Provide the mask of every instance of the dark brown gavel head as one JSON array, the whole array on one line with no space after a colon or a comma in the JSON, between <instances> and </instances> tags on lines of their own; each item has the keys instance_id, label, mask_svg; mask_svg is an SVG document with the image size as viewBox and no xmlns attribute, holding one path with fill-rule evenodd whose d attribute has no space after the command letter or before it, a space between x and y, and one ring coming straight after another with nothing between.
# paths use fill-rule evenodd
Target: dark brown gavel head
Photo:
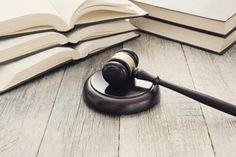
<instances>
[{"instance_id":1,"label":"dark brown gavel head","mask_svg":"<svg viewBox=\"0 0 236 157\"><path fill-rule=\"evenodd\" d=\"M137 67L139 63L139 59L137 55L132 51L128 49L122 49L112 57L104 66L102 70L102 73L104 80L112 86L122 86L126 84L132 77L133 72L136 67Z\"/></svg>"}]
</instances>

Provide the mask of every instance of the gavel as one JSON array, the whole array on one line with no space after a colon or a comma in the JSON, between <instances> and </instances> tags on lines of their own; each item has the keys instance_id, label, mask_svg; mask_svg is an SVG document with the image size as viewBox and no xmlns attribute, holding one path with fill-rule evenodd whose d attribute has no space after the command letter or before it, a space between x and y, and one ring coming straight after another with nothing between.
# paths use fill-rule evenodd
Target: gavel
<instances>
[{"instance_id":1,"label":"gavel","mask_svg":"<svg viewBox=\"0 0 236 157\"><path fill-rule=\"evenodd\" d=\"M231 115L236 116L236 106L232 104L211 96L186 88L179 86L161 79L159 76L156 77L148 73L143 70L138 68L139 60L139 59L136 53L131 50L127 49L122 49L111 58L104 66L102 70L102 74L105 81L111 86L113 86L117 88L122 88L122 86L126 86L130 81L129 80L134 78L151 82L155 85L159 85L165 87L169 89L177 92L188 97L220 111L227 113Z\"/></svg>"}]
</instances>

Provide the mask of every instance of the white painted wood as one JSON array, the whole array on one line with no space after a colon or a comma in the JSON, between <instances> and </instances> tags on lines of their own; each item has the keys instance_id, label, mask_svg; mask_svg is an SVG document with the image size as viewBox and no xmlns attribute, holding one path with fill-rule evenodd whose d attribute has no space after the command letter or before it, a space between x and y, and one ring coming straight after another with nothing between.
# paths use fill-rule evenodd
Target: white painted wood
<instances>
[{"instance_id":1,"label":"white painted wood","mask_svg":"<svg viewBox=\"0 0 236 157\"><path fill-rule=\"evenodd\" d=\"M120 157L139 157L170 156L177 156L181 157L186 156L204 156L206 157L215 156L211 146L211 141L208 135L208 131L202 113L201 109L199 104L181 95L161 87L161 101L159 105L152 110L141 114L121 118L120 127ZM177 84L191 88L193 88L192 78L189 72L185 57L180 44L161 39L150 35L142 34L142 37L134 41L128 42L125 46L139 53L141 63L140 67L154 74L159 74L161 78L165 79Z\"/></svg>"},{"instance_id":2,"label":"white painted wood","mask_svg":"<svg viewBox=\"0 0 236 157\"><path fill-rule=\"evenodd\" d=\"M83 101L82 96L82 91L83 85L87 77L95 71L101 68L108 59L121 47L117 47L77 64L68 66L64 72L63 68L42 78L22 86L19 88L0 96L0 156L7 157L49 157L56 156L71 157L75 156L92 157L112 157L116 156L125 157L132 157L175 156L179 157L186 156L202 156L206 157L217 156L221 157L235 156L236 140L235 118L200 104L172 91L161 88L161 103L152 110L137 115L117 117L111 117L97 113L87 107ZM123 46L138 52L140 59L140 67L154 74L159 74L161 78L183 86L210 94L236 104L236 72L235 68L236 62L236 46L232 47L224 56L219 56L207 53L203 51L142 33L142 37L136 40L127 43Z\"/></svg>"},{"instance_id":3,"label":"white painted wood","mask_svg":"<svg viewBox=\"0 0 236 157\"><path fill-rule=\"evenodd\" d=\"M213 55L197 49L186 46L184 46L184 49L189 67L192 75L195 86L198 91L201 91L222 99L231 103L236 104L236 46L230 49L225 55L221 56ZM210 136L211 136L212 142L216 156L225 157L223 156L231 157L235 157L236 147L236 123L235 117L231 116L202 105L203 110Z\"/></svg>"},{"instance_id":4,"label":"white painted wood","mask_svg":"<svg viewBox=\"0 0 236 157\"><path fill-rule=\"evenodd\" d=\"M82 91L85 81L91 74L97 70L101 69L103 65L118 49L116 48L99 55L98 55L87 60L81 63L67 68L65 75L63 79L61 88L60 88L56 103L43 140L38 156L41 157L62 157L60 156L77 157L81 156L88 157L105 157L103 156L111 157L118 156L119 130L119 117L113 117L105 116L101 114L95 112L87 107L84 102L82 96Z\"/></svg>"},{"instance_id":5,"label":"white painted wood","mask_svg":"<svg viewBox=\"0 0 236 157\"><path fill-rule=\"evenodd\" d=\"M19 88L0 96L0 157L32 157L36 156L38 150L50 116L56 97L58 89L64 73L64 69L60 69L59 71L46 76L31 82Z\"/></svg>"}]
</instances>

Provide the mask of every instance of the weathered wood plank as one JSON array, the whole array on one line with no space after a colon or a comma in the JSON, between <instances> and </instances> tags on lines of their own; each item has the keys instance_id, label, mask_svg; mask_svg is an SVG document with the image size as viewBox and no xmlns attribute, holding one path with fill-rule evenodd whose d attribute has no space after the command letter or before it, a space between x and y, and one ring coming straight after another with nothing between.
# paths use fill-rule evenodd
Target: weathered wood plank
<instances>
[{"instance_id":1,"label":"weathered wood plank","mask_svg":"<svg viewBox=\"0 0 236 157\"><path fill-rule=\"evenodd\" d=\"M95 112L87 107L84 102L82 98L82 92L85 81L91 74L97 70L101 69L103 65L110 57L113 54L121 47L117 47L89 59L79 64L67 68L55 105L49 124L41 145L38 156L41 157L50 157L54 156L58 157L62 156L75 157L81 156L90 157L105 157L103 156L111 157L118 156L118 148L119 126L119 117L113 117L105 116L101 114Z\"/></svg>"},{"instance_id":2,"label":"weathered wood plank","mask_svg":"<svg viewBox=\"0 0 236 157\"><path fill-rule=\"evenodd\" d=\"M32 157L36 156L42 138L45 131L48 120L50 116L57 93L64 73L64 69L61 69L57 72L52 73L25 85L5 94L0 96L0 157L18 157L22 156L27 157Z\"/></svg>"},{"instance_id":3,"label":"weathered wood plank","mask_svg":"<svg viewBox=\"0 0 236 157\"><path fill-rule=\"evenodd\" d=\"M188 63L193 79L195 86L198 91L201 91L222 99L229 102L236 104L236 46L230 49L227 53L222 56L213 55L197 49L186 46L184 46L184 49ZM214 149L216 156L220 156L225 157L235 156L236 148L236 122L235 117L231 116L215 110L209 107L202 105L203 110L206 121L212 141Z\"/></svg>"},{"instance_id":4,"label":"weathered wood plank","mask_svg":"<svg viewBox=\"0 0 236 157\"><path fill-rule=\"evenodd\" d=\"M121 118L120 127L120 157L129 157L133 156L137 157L146 156L150 157L155 156L198 156L196 157L203 156L209 157L214 155L211 143L199 103L197 103L181 95L161 87L161 103L156 107L153 110L140 114ZM177 84L191 88L193 88L193 84L183 52L180 44L161 39L150 35L142 34L142 37L137 40L125 44L125 47L132 49L139 54L141 63L140 67L154 74L159 74L162 78Z\"/></svg>"},{"instance_id":5,"label":"weathered wood plank","mask_svg":"<svg viewBox=\"0 0 236 157\"><path fill-rule=\"evenodd\" d=\"M163 88L161 88L161 102L158 106L151 110L137 115L117 117L111 117L99 114L87 108L82 98L82 89L86 78L96 70L101 69L102 65L121 47L117 47L97 56L89 59L79 64L69 66L64 74L64 68L54 73L0 96L0 156L9 157L22 156L26 157L43 156L83 156L87 157L102 156L118 156L122 157L143 156L213 156L234 156L236 144L235 118L209 108L176 93ZM140 67L154 74L158 74L163 78L171 82L204 92L236 104L236 71L235 67L236 63L236 46L223 56L219 56L211 54L189 47L155 37L143 33L141 38L127 43L125 47L130 48L138 52L140 59Z\"/></svg>"}]
</instances>

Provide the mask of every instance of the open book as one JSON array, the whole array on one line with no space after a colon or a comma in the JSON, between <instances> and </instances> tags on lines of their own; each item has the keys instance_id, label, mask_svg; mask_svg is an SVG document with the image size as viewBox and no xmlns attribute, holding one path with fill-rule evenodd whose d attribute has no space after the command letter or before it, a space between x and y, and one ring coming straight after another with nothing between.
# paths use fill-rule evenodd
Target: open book
<instances>
[{"instance_id":1,"label":"open book","mask_svg":"<svg viewBox=\"0 0 236 157\"><path fill-rule=\"evenodd\" d=\"M102 23L98 24L75 29L67 33L62 34L62 33L50 31L51 32L46 32L31 34L14 38L4 39L5 40L0 40L0 64L10 61L19 57L21 57L21 58L25 56L47 48L47 49L55 46L62 45L69 43L78 44L76 43L83 42L89 40L106 36L109 36L126 32L132 31L136 29L128 20L122 20L118 21L110 22L106 23Z\"/></svg>"},{"instance_id":2,"label":"open book","mask_svg":"<svg viewBox=\"0 0 236 157\"><path fill-rule=\"evenodd\" d=\"M62 64L74 60L78 60L98 52L115 45L121 43L139 36L139 35L133 32L128 32L130 33L126 33L118 35L97 39L84 42L72 48L68 47L58 47L43 51L34 55L21 59L17 61L6 64L0 65L0 93L1 93L11 88L45 72Z\"/></svg>"},{"instance_id":3,"label":"open book","mask_svg":"<svg viewBox=\"0 0 236 157\"><path fill-rule=\"evenodd\" d=\"M111 20L130 17L134 17L146 14L143 10L138 7L131 2L127 0L63 0L6 0L0 6L0 36L4 36L14 34L44 30L52 29L65 32L73 28L77 25L92 23L107 20Z\"/></svg>"}]
</instances>

